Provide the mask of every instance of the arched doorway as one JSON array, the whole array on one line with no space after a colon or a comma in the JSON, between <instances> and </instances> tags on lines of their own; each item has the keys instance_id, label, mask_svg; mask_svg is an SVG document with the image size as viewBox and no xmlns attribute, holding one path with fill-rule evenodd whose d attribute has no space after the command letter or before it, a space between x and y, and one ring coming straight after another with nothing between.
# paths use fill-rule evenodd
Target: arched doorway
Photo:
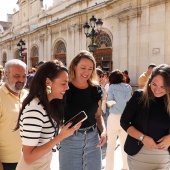
<instances>
[{"instance_id":1,"label":"arched doorway","mask_svg":"<svg viewBox=\"0 0 170 170\"><path fill-rule=\"evenodd\" d=\"M35 65L39 62L39 58L38 55L39 57L39 52L38 47L34 46L33 46L31 50L30 57L30 62L31 60L30 67L35 67Z\"/></svg>"},{"instance_id":2,"label":"arched doorway","mask_svg":"<svg viewBox=\"0 0 170 170\"><path fill-rule=\"evenodd\" d=\"M99 47L100 48L94 51L94 56L96 60L97 66L100 66L103 70L107 71L111 71L112 69L112 44L110 36L105 32L103 30L97 37L95 40L95 42Z\"/></svg>"},{"instance_id":3,"label":"arched doorway","mask_svg":"<svg viewBox=\"0 0 170 170\"><path fill-rule=\"evenodd\" d=\"M56 44L54 48L54 58L60 61L66 66L67 65L66 60L66 48L65 44L61 41L60 41L57 43Z\"/></svg>"}]
</instances>

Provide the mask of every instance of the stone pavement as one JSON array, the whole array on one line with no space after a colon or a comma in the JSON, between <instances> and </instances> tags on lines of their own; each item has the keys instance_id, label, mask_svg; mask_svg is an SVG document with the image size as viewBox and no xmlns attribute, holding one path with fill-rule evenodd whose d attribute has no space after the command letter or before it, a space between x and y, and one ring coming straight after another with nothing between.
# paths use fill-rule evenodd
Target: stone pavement
<instances>
[{"instance_id":1,"label":"stone pavement","mask_svg":"<svg viewBox=\"0 0 170 170\"><path fill-rule=\"evenodd\" d=\"M118 147L115 152L115 161L113 162L115 162L114 166L114 170L121 170L122 164L122 159L121 154L120 147ZM58 155L58 151L54 152L53 151L53 156L51 166L51 170L59 170L59 164L58 159L59 161ZM102 164L105 165L105 159L103 159ZM119 140L117 140L117 144L119 144Z\"/></svg>"}]
</instances>

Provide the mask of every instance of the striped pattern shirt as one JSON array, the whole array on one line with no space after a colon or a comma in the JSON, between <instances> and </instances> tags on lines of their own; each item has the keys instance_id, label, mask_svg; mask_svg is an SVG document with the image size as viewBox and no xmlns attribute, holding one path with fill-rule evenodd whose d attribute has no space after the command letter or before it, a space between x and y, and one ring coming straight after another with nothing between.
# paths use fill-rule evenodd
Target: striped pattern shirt
<instances>
[{"instance_id":1,"label":"striped pattern shirt","mask_svg":"<svg viewBox=\"0 0 170 170\"><path fill-rule=\"evenodd\" d=\"M38 98L35 98L25 107L20 118L20 135L22 140L22 144L28 146L40 146L50 141L53 136L55 131L46 112L40 102Z\"/></svg>"}]
</instances>

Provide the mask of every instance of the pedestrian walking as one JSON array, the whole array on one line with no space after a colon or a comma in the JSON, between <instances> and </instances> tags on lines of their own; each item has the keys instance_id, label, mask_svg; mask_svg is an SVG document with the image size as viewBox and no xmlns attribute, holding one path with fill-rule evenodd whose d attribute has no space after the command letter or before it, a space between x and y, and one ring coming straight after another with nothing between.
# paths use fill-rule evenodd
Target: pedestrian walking
<instances>
[{"instance_id":1,"label":"pedestrian walking","mask_svg":"<svg viewBox=\"0 0 170 170\"><path fill-rule=\"evenodd\" d=\"M125 83L125 81L123 73L119 70L115 70L110 74L109 79L110 85L109 87L107 101L110 102L110 101L115 102L112 106L111 105L109 111L110 113L108 118L107 129L108 143L107 147L106 158L106 170L113 170L114 168L114 152L115 150L117 137L119 137L121 150L122 157L123 163L122 170L126 170L128 169L127 160L127 155L124 151L124 145L127 135L124 131L120 125L120 120L121 114L122 114L127 102L131 97L132 93L132 89L130 85Z\"/></svg>"}]
</instances>

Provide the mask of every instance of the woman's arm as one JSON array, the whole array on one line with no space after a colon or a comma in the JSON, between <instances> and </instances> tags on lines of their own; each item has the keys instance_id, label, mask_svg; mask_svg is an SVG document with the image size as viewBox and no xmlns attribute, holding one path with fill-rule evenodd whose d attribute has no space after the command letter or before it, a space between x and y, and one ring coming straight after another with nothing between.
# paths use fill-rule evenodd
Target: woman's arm
<instances>
[{"instance_id":1,"label":"woman's arm","mask_svg":"<svg viewBox=\"0 0 170 170\"><path fill-rule=\"evenodd\" d=\"M103 117L102 116L101 104L101 100L100 99L98 103L98 107L97 111L95 115L96 121L97 119L97 125L101 133L100 138L100 144L96 146L99 147L103 146L106 141L106 129Z\"/></svg>"},{"instance_id":2,"label":"woman's arm","mask_svg":"<svg viewBox=\"0 0 170 170\"><path fill-rule=\"evenodd\" d=\"M150 137L144 134L138 130L133 126L131 126L127 129L127 133L134 138L138 140L140 141L138 142L142 142L144 146L148 149L158 149L158 147L156 143L153 139L153 138Z\"/></svg>"},{"instance_id":3,"label":"woman's arm","mask_svg":"<svg viewBox=\"0 0 170 170\"><path fill-rule=\"evenodd\" d=\"M141 91L136 91L131 98L127 103L127 104L124 110L120 120L120 123L123 129L132 137L140 141L141 140L143 141L141 141L147 149L151 149L158 148L156 144L153 139L145 134L144 134L135 127L134 124L137 125L139 125L139 121L144 121L143 119L141 120L139 118L140 114L142 114L141 111L141 107L139 110L139 106L144 106L140 102ZM137 117L138 115L138 119L139 120L135 121L135 117ZM143 122L146 123L148 122Z\"/></svg>"},{"instance_id":4,"label":"woman's arm","mask_svg":"<svg viewBox=\"0 0 170 170\"><path fill-rule=\"evenodd\" d=\"M72 124L70 123L67 124L67 125L63 127L61 131L55 138L51 140L47 143L41 146L29 146L23 145L23 153L24 159L27 164L30 164L39 159L49 152L50 151L51 151L53 147L64 139L70 136L74 133L74 131L80 128L81 124L80 124L75 127L70 128L68 127Z\"/></svg>"},{"instance_id":5,"label":"woman's arm","mask_svg":"<svg viewBox=\"0 0 170 170\"><path fill-rule=\"evenodd\" d=\"M143 134L143 133L137 130L134 126L130 126L127 130L127 133L132 137L138 140L139 140L139 139Z\"/></svg>"}]
</instances>

